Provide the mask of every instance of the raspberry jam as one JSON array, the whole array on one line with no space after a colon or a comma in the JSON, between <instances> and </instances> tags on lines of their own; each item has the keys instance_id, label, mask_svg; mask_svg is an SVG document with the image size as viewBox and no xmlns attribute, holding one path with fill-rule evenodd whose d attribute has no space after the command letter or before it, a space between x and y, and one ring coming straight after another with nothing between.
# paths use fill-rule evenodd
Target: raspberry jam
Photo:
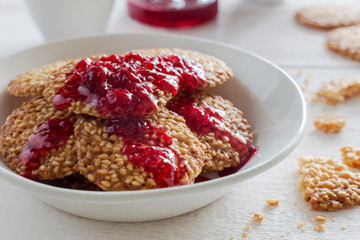
<instances>
[{"instance_id":1,"label":"raspberry jam","mask_svg":"<svg viewBox=\"0 0 360 240\"><path fill-rule=\"evenodd\" d=\"M186 162L169 147L173 143L173 139L163 130L152 125L147 121L138 117L133 117L126 120L113 119L109 120L107 127L107 132L122 137L125 141L123 150L123 154L127 156L129 161L136 167L140 167L150 174L158 186L162 188L167 187L188 184L191 182L186 177Z\"/></svg>"},{"instance_id":2,"label":"raspberry jam","mask_svg":"<svg viewBox=\"0 0 360 240\"><path fill-rule=\"evenodd\" d=\"M131 17L144 23L156 26L165 27L188 27L198 25L206 22L212 19L217 15L218 7L218 0L184 0L180 1L164 0L128 0L128 12Z\"/></svg>"},{"instance_id":3,"label":"raspberry jam","mask_svg":"<svg viewBox=\"0 0 360 240\"><path fill-rule=\"evenodd\" d=\"M186 121L186 125L194 132L200 135L205 135L209 133L214 133L215 138L223 140L225 138L227 138L229 143L233 149L239 153L240 161L242 165L246 163L251 157L257 149L246 141L244 137L240 135L234 133L229 130L225 125L223 121L223 117L225 113L217 109L212 108L203 104L198 104L193 96L184 95L184 97L173 100L166 107L184 117Z\"/></svg>"},{"instance_id":4,"label":"raspberry jam","mask_svg":"<svg viewBox=\"0 0 360 240\"><path fill-rule=\"evenodd\" d=\"M157 111L158 107L159 98L157 90L163 91L165 95L170 97L174 96L178 93L180 86L187 91L191 92L202 86L204 71L192 62L182 57L174 55L167 56L147 57L134 53L130 53L124 56L112 55L104 57L97 60L92 60L88 58L81 60L67 77L67 80L64 86L60 88L53 98L53 104L59 110L65 110L70 107L72 102L84 102L92 105L102 117L109 118L120 118L125 119L131 116L143 116Z\"/></svg>"},{"instance_id":5,"label":"raspberry jam","mask_svg":"<svg viewBox=\"0 0 360 240\"><path fill-rule=\"evenodd\" d=\"M258 148L256 147L254 147L250 152L248 157L243 161L240 162L240 164L234 167L232 167L226 168L218 172L219 177L224 177L233 174L237 172L248 163L250 159L254 156Z\"/></svg>"},{"instance_id":6,"label":"raspberry jam","mask_svg":"<svg viewBox=\"0 0 360 240\"><path fill-rule=\"evenodd\" d=\"M19 159L25 167L23 171L19 174L25 177L30 179L34 179L34 176L32 175L32 171L38 168L41 164L44 158L54 149L56 149L65 144L66 144L70 137L74 133L73 123L69 119L53 118L42 123L36 128L33 134L28 139L24 148L19 156Z\"/></svg>"},{"instance_id":7,"label":"raspberry jam","mask_svg":"<svg viewBox=\"0 0 360 240\"><path fill-rule=\"evenodd\" d=\"M211 179L205 176L200 175L195 178L195 183L198 183L207 181L211 180Z\"/></svg>"}]
</instances>

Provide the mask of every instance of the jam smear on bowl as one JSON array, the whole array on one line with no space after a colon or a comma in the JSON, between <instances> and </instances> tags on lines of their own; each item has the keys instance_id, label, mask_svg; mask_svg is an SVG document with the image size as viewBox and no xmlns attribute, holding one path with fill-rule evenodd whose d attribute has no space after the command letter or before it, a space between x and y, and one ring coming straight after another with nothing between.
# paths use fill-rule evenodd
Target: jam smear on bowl
<instances>
[{"instance_id":1,"label":"jam smear on bowl","mask_svg":"<svg viewBox=\"0 0 360 240\"><path fill-rule=\"evenodd\" d=\"M212 179L205 176L201 175L197 176L195 179L195 183L205 182L210 180Z\"/></svg>"},{"instance_id":2,"label":"jam smear on bowl","mask_svg":"<svg viewBox=\"0 0 360 240\"><path fill-rule=\"evenodd\" d=\"M176 95L181 87L190 92L201 87L204 80L204 71L195 63L183 57L175 55L150 57L145 57L136 53L129 53L123 56L115 55L105 56L97 60L93 60L89 58L82 59L67 76L66 84L59 89L53 97L53 104L59 110L65 110L69 108L72 102L78 101L87 103L92 105L102 117L109 118L117 118L126 119L130 116L144 116L158 111L159 96L156 90L161 90L167 96L172 97Z\"/></svg>"},{"instance_id":3,"label":"jam smear on bowl","mask_svg":"<svg viewBox=\"0 0 360 240\"><path fill-rule=\"evenodd\" d=\"M200 135L205 135L209 133L214 133L216 139L222 139L227 138L229 143L233 149L239 153L240 164L234 168L234 172L238 171L241 167L247 163L257 150L252 144L248 143L244 137L231 131L225 126L223 117L225 113L218 109L213 108L204 104L199 104L193 96L185 94L183 97L179 98L168 103L166 107L171 110L184 117L186 121L186 125L194 132Z\"/></svg>"},{"instance_id":4,"label":"jam smear on bowl","mask_svg":"<svg viewBox=\"0 0 360 240\"><path fill-rule=\"evenodd\" d=\"M237 172L245 166L255 154L258 149L258 147L254 147L253 149L252 147L250 154L245 161L241 162L240 163L240 164L234 167L232 167L226 168L218 172L219 177L224 177L233 174Z\"/></svg>"},{"instance_id":5,"label":"jam smear on bowl","mask_svg":"<svg viewBox=\"0 0 360 240\"><path fill-rule=\"evenodd\" d=\"M124 142L123 154L127 156L129 161L136 167L140 167L150 174L158 186L161 188L180 185L189 184L190 180L186 176L186 161L182 158L173 150L169 146L173 144L173 138L164 131L164 130L152 125L150 122L139 117L131 117L125 120L121 119L110 119L107 125L107 133L116 135L123 138Z\"/></svg>"},{"instance_id":6,"label":"jam smear on bowl","mask_svg":"<svg viewBox=\"0 0 360 240\"><path fill-rule=\"evenodd\" d=\"M56 118L52 118L38 125L33 134L29 138L26 143L22 151L19 156L19 160L21 161L25 168L20 174L25 177L31 179L35 179L32 173L32 171L37 169L41 164L43 160L46 156L50 154L53 149L56 149L66 144L70 137L74 133L74 129L72 121L68 119Z\"/></svg>"}]
</instances>

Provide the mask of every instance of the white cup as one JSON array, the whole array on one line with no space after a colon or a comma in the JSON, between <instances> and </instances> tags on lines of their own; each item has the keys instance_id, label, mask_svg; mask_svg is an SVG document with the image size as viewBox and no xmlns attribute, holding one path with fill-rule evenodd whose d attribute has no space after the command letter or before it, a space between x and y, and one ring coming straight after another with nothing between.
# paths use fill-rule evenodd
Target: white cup
<instances>
[{"instance_id":1,"label":"white cup","mask_svg":"<svg viewBox=\"0 0 360 240\"><path fill-rule=\"evenodd\" d=\"M25 3L29 12L35 23L38 27L47 41L57 40L78 37L97 35L105 32L109 17L110 16L114 0L25 0Z\"/></svg>"}]
</instances>

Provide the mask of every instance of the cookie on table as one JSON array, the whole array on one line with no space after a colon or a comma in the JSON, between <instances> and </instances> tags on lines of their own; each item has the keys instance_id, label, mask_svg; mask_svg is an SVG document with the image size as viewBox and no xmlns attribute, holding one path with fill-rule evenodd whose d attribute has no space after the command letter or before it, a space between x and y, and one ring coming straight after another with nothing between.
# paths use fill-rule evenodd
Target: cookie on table
<instances>
[{"instance_id":1,"label":"cookie on table","mask_svg":"<svg viewBox=\"0 0 360 240\"><path fill-rule=\"evenodd\" d=\"M358 148L354 148L350 146L345 146L339 149L340 150L342 155L342 162L349 166L360 169L360 149Z\"/></svg>"},{"instance_id":2,"label":"cookie on table","mask_svg":"<svg viewBox=\"0 0 360 240\"><path fill-rule=\"evenodd\" d=\"M72 115L66 112L62 112L58 111L49 103L44 98L40 97L31 100L22 104L19 108L15 109L7 119L5 123L2 127L1 136L1 145L2 155L5 162L12 170L26 177L38 179L50 180L64 177L73 174L76 170L76 152L74 148L74 137L71 133L71 129L66 128L65 123L72 123L76 120ZM56 123L60 124L57 128L63 135L68 134L67 141L56 143L47 138L48 129L54 129ZM44 149L43 154L38 152L40 154L34 153L34 149ZM62 140L61 136L55 136L57 139ZM46 146L49 150L51 152L46 152ZM51 146L57 146L52 149Z\"/></svg>"},{"instance_id":3,"label":"cookie on table","mask_svg":"<svg viewBox=\"0 0 360 240\"><path fill-rule=\"evenodd\" d=\"M168 103L167 108L175 112L184 117L188 126L192 131L206 147L205 152L205 163L202 171L205 173L213 171L220 171L226 168L233 167L237 167L246 163L249 159L256 149L252 144L252 139L253 135L251 131L251 127L248 122L244 117L242 111L237 108L229 101L219 96L210 94L204 91L195 91L192 95L182 94L179 95Z\"/></svg>"},{"instance_id":4,"label":"cookie on table","mask_svg":"<svg viewBox=\"0 0 360 240\"><path fill-rule=\"evenodd\" d=\"M183 117L164 109L157 113L146 116L144 119L135 117L128 122L120 121L115 119L107 120L84 115L80 117L75 126L76 146L78 150L79 170L88 180L106 191L136 190L160 188L194 183L194 179L200 174L204 158L203 146L185 124Z\"/></svg>"},{"instance_id":5,"label":"cookie on table","mask_svg":"<svg viewBox=\"0 0 360 240\"><path fill-rule=\"evenodd\" d=\"M360 61L360 26L356 25L358 26L354 26L339 28L332 30L327 34L326 40L328 49L347 58L357 61Z\"/></svg>"},{"instance_id":6,"label":"cookie on table","mask_svg":"<svg viewBox=\"0 0 360 240\"><path fill-rule=\"evenodd\" d=\"M360 78L358 77L350 77L346 78L339 78L333 79L330 81L323 82L320 89L316 92L317 97L318 97L326 104L331 105L335 105L342 102L346 101L348 99L360 94Z\"/></svg>"},{"instance_id":7,"label":"cookie on table","mask_svg":"<svg viewBox=\"0 0 360 240\"><path fill-rule=\"evenodd\" d=\"M350 171L347 166L339 161L330 158L316 157L307 157L299 156L298 161L300 168L300 179L299 183L302 190L304 199L310 202L311 208L315 210L328 211L333 211L348 208L360 204L360 173L355 173Z\"/></svg>"},{"instance_id":8,"label":"cookie on table","mask_svg":"<svg viewBox=\"0 0 360 240\"><path fill-rule=\"evenodd\" d=\"M337 133L341 131L344 126L345 126L346 122L345 118L341 114L335 113L323 113L316 116L315 115L314 123L313 121L315 127L319 130L327 134L330 133Z\"/></svg>"},{"instance_id":9,"label":"cookie on table","mask_svg":"<svg viewBox=\"0 0 360 240\"><path fill-rule=\"evenodd\" d=\"M7 92L12 95L22 97L37 96L41 96L45 87L45 83L50 74L66 64L68 62L64 60L59 61L36 68L30 70L17 76L16 78L10 81L7 88Z\"/></svg>"},{"instance_id":10,"label":"cookie on table","mask_svg":"<svg viewBox=\"0 0 360 240\"><path fill-rule=\"evenodd\" d=\"M330 29L340 27L344 27L353 25L360 24L360 10L348 6L332 5L314 5L303 8L296 13L295 18L299 23L310 27L324 29Z\"/></svg>"},{"instance_id":11,"label":"cookie on table","mask_svg":"<svg viewBox=\"0 0 360 240\"><path fill-rule=\"evenodd\" d=\"M174 54L178 55L183 56L199 64L204 71L205 79L204 83L200 89L212 87L219 85L233 77L233 70L223 61L212 56L208 55L195 51L176 48L171 49L167 48L154 48L150 49L141 49L133 50L133 52L137 52L146 56L170 55Z\"/></svg>"}]
</instances>

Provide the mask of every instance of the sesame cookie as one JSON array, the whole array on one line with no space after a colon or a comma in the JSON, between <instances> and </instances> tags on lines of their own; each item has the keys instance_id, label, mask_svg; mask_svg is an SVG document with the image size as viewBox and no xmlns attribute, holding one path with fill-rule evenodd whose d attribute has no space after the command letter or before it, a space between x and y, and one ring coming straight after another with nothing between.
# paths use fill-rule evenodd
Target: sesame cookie
<instances>
[{"instance_id":1,"label":"sesame cookie","mask_svg":"<svg viewBox=\"0 0 360 240\"><path fill-rule=\"evenodd\" d=\"M332 81L323 82L320 89L316 92L317 97L318 97L326 104L331 105L335 105L339 103L343 102L347 99L351 98L360 93L360 79L359 77L355 77L349 78L351 77L347 78L339 78L331 80Z\"/></svg>"},{"instance_id":2,"label":"sesame cookie","mask_svg":"<svg viewBox=\"0 0 360 240\"><path fill-rule=\"evenodd\" d=\"M93 183L106 191L133 190L160 188L193 183L195 179L200 173L204 158L203 146L190 130L186 127L183 117L164 109L157 113L149 115L143 119L135 117L123 122L117 119L106 120L83 115L75 125L76 145L78 150L79 166L80 173Z\"/></svg>"},{"instance_id":3,"label":"sesame cookie","mask_svg":"<svg viewBox=\"0 0 360 240\"><path fill-rule=\"evenodd\" d=\"M345 146L339 149L341 151L342 155L342 162L349 166L360 169L360 149L357 148L357 149L350 146Z\"/></svg>"},{"instance_id":4,"label":"sesame cookie","mask_svg":"<svg viewBox=\"0 0 360 240\"><path fill-rule=\"evenodd\" d=\"M62 60L54 63L49 64L36 68L30 70L17 76L16 78L10 81L7 88L7 92L12 95L22 97L37 96L41 96L45 87L46 81L50 74L66 64L67 61Z\"/></svg>"},{"instance_id":5,"label":"sesame cookie","mask_svg":"<svg viewBox=\"0 0 360 240\"><path fill-rule=\"evenodd\" d=\"M213 171L219 171L231 167L236 167L245 164L251 156L256 150L252 145L252 137L251 128L247 120L243 117L243 113L238 109L229 101L219 96L212 95L202 91L198 91L191 95L184 94L179 95L168 103L166 107L184 117L188 126L206 147L205 154L205 164L202 171L205 173Z\"/></svg>"},{"instance_id":6,"label":"sesame cookie","mask_svg":"<svg viewBox=\"0 0 360 240\"><path fill-rule=\"evenodd\" d=\"M330 29L340 27L344 27L353 25L360 24L360 10L352 8L347 6L327 5L316 5L310 6L304 8L300 10L296 13L295 18L299 23L309 27L325 29Z\"/></svg>"},{"instance_id":7,"label":"sesame cookie","mask_svg":"<svg viewBox=\"0 0 360 240\"><path fill-rule=\"evenodd\" d=\"M67 130L65 123L70 123L70 126L74 121L74 117L68 113L58 111L49 103L43 97L33 99L28 102L22 104L19 108L15 109L7 119L1 130L1 145L2 155L5 162L12 170L26 177L40 179L55 179L70 175L75 172L76 166L76 152L74 149L74 137L71 133L71 127ZM61 132L60 136L55 136L55 142L45 137L55 128L58 123L57 131ZM70 135L63 135L67 132Z\"/></svg>"},{"instance_id":8,"label":"sesame cookie","mask_svg":"<svg viewBox=\"0 0 360 240\"><path fill-rule=\"evenodd\" d=\"M351 26L347 27L339 28L332 30L328 33L326 37L327 45L328 49L343 56L353 60L360 61L360 26Z\"/></svg>"},{"instance_id":9,"label":"sesame cookie","mask_svg":"<svg viewBox=\"0 0 360 240\"><path fill-rule=\"evenodd\" d=\"M299 156L298 161L300 168L300 180L299 182L300 186L303 191L303 196L305 200L310 202L311 208L315 210L332 211L351 207L360 203L360 173L354 173L349 170L347 166L336 160L328 158L316 157L307 157Z\"/></svg>"},{"instance_id":10,"label":"sesame cookie","mask_svg":"<svg viewBox=\"0 0 360 240\"><path fill-rule=\"evenodd\" d=\"M129 116L143 116L157 112L173 97L182 89L191 92L199 88L215 85L217 77L217 67L220 64L213 64L202 55L205 59L200 63L188 57L177 55L145 56L135 52L131 52L124 55L96 56L70 62L62 68L55 72L49 77L47 86L44 91L44 95L47 100L53 103L56 108L60 110L67 110L79 114L88 114L96 117L109 118L126 118ZM207 72L212 70L211 74Z\"/></svg>"},{"instance_id":11,"label":"sesame cookie","mask_svg":"<svg viewBox=\"0 0 360 240\"><path fill-rule=\"evenodd\" d=\"M180 49L178 48L171 49L167 48L155 48L151 49L142 49L134 50L134 52L137 52L147 56L169 55L174 54L186 57L195 62L199 64L204 71L205 79L204 84L199 88L202 89L219 85L233 77L233 72L231 68L225 63L219 59L196 51Z\"/></svg>"},{"instance_id":12,"label":"sesame cookie","mask_svg":"<svg viewBox=\"0 0 360 240\"><path fill-rule=\"evenodd\" d=\"M325 133L337 133L341 131L344 126L345 126L346 122L345 118L340 114L336 113L323 113L316 116L315 117L314 124L317 129Z\"/></svg>"}]
</instances>

